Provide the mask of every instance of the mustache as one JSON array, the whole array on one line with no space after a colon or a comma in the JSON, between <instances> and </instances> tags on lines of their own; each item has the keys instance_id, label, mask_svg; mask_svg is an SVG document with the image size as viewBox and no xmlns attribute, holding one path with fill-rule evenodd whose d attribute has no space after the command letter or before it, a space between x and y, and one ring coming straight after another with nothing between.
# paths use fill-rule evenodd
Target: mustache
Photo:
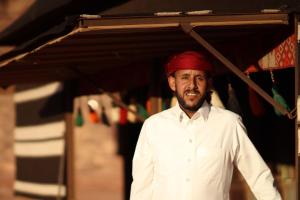
<instances>
[{"instance_id":1,"label":"mustache","mask_svg":"<svg viewBox=\"0 0 300 200\"><path fill-rule=\"evenodd\" d=\"M199 90L195 89L191 90L185 90L184 94L185 93L192 93L199 94L200 93Z\"/></svg>"}]
</instances>

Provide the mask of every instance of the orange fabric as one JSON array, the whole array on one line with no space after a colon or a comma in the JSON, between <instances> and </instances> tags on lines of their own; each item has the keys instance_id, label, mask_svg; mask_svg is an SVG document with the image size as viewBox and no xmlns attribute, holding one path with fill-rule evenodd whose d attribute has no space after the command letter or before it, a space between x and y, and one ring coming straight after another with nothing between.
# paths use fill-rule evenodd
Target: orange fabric
<instances>
[{"instance_id":1,"label":"orange fabric","mask_svg":"<svg viewBox=\"0 0 300 200\"><path fill-rule=\"evenodd\" d=\"M90 118L91 122L95 123L99 122L99 118L96 112L95 111L91 111L90 114Z\"/></svg>"}]
</instances>

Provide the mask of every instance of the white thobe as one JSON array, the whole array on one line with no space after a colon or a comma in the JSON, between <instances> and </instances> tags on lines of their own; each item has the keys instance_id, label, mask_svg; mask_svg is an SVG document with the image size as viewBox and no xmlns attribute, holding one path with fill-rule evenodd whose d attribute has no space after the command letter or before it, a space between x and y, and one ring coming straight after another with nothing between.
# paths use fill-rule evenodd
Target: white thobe
<instances>
[{"instance_id":1,"label":"white thobe","mask_svg":"<svg viewBox=\"0 0 300 200\"><path fill-rule=\"evenodd\" d=\"M274 179L269 169L247 136L245 128L239 116L229 111L209 105L206 101L203 105L190 119L181 109L178 104L176 106L152 116L145 121L140 134L133 159L133 181L131 189L131 200L228 200L234 165L236 165L248 184L255 196L259 200L280 200L281 198L277 190L274 186Z\"/></svg>"}]
</instances>

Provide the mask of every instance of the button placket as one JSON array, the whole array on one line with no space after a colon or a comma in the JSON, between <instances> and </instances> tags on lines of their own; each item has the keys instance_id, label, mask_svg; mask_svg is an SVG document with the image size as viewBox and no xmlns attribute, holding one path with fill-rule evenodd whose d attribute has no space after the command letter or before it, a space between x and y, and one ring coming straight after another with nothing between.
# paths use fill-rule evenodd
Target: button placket
<instances>
[{"instance_id":1,"label":"button placket","mask_svg":"<svg viewBox=\"0 0 300 200\"><path fill-rule=\"evenodd\" d=\"M195 157L195 150L196 146L195 139L195 129L196 121L194 120L189 119L185 121L185 134L186 132L185 139L186 154L185 161L185 167L186 165L184 172L183 180L182 180L184 183L183 187L186 195L185 194L185 199L191 199L192 186L191 188L190 185L193 181L193 177Z\"/></svg>"},{"instance_id":2,"label":"button placket","mask_svg":"<svg viewBox=\"0 0 300 200\"><path fill-rule=\"evenodd\" d=\"M195 149L194 140L194 133L192 128L193 124L191 119L187 124L187 138L186 142L188 150L187 152L186 159L186 168L187 170L185 174L185 181L187 184L191 182L193 167L194 149Z\"/></svg>"}]
</instances>

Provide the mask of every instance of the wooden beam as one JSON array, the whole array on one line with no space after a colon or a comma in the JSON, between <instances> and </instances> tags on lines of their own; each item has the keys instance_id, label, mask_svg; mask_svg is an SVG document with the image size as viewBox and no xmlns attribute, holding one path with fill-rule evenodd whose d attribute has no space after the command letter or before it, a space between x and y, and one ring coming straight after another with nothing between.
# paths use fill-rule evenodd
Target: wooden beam
<instances>
[{"instance_id":1,"label":"wooden beam","mask_svg":"<svg viewBox=\"0 0 300 200\"><path fill-rule=\"evenodd\" d=\"M247 77L244 73L240 71L240 69L236 66L224 56L208 42L203 38L196 32L193 30L193 26L192 25L187 23L188 24L181 24L182 30L193 38L207 50L236 75L242 80L249 86L253 89L260 95L269 103L277 109L284 115L287 115L289 118L289 113L283 106L278 103L259 86L253 81Z\"/></svg>"},{"instance_id":2,"label":"wooden beam","mask_svg":"<svg viewBox=\"0 0 300 200\"><path fill-rule=\"evenodd\" d=\"M179 27L181 23L191 23L192 26L218 26L235 25L276 24L288 24L288 14L275 14L237 15L217 15L195 16L157 17L157 16L152 17L124 18L113 19L105 18L97 18L93 19L89 18L82 18L80 22L80 26L87 29L92 30L105 30L128 29L133 29L156 28L175 27Z\"/></svg>"},{"instance_id":3,"label":"wooden beam","mask_svg":"<svg viewBox=\"0 0 300 200\"><path fill-rule=\"evenodd\" d=\"M130 41L127 43L115 43L102 45L98 44L95 40L95 44L71 46L67 45L68 46L54 46L46 48L34 53L33 55L29 55L28 57L44 58L40 56L50 57L53 55L58 55L62 57L66 54L69 54L77 56L76 54L82 53L89 54L103 54L110 55L116 52L128 52L136 50L144 50L146 51L150 49L155 50L162 50L173 47L174 48L178 46L183 47L194 45L196 43L193 41L186 40L172 41L167 41L161 40L161 42L155 41L143 42L145 41Z\"/></svg>"},{"instance_id":4,"label":"wooden beam","mask_svg":"<svg viewBox=\"0 0 300 200\"><path fill-rule=\"evenodd\" d=\"M299 35L300 15L295 15L294 20L295 18L294 23L296 39L297 44L295 46L295 99L296 109L297 107L297 101L299 101L300 91L300 85L299 87L300 81L300 75L299 56L300 58L299 51L299 46L300 44L298 38L299 40ZM300 118L300 116L297 116L297 118L295 121L295 169L296 187L297 185L296 194L296 199L299 199L299 195L300 187L299 183L300 177L300 155L299 138L300 136L298 131L300 128L299 124Z\"/></svg>"}]
</instances>

